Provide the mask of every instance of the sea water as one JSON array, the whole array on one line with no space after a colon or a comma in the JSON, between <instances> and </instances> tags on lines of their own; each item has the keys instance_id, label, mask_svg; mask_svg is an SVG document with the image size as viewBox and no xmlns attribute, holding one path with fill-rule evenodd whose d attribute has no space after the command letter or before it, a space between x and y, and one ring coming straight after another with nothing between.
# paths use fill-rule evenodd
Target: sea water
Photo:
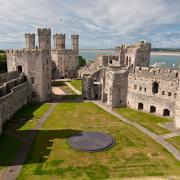
<instances>
[{"instance_id":1,"label":"sea water","mask_svg":"<svg viewBox=\"0 0 180 180\"><path fill-rule=\"evenodd\" d=\"M150 64L151 66L162 67L177 67L179 64L180 60L180 56L170 55L159 55L151 54ZM116 54L115 51L111 50L80 50L80 55L84 57L87 60L95 60L98 53L99 54L109 54L114 55Z\"/></svg>"}]
</instances>

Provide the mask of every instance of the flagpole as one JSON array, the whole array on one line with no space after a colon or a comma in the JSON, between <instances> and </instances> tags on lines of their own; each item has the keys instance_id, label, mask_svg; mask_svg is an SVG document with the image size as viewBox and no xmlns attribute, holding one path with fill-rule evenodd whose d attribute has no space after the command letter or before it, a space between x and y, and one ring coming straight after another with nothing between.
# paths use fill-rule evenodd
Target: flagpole
<instances>
[{"instance_id":1,"label":"flagpole","mask_svg":"<svg viewBox=\"0 0 180 180\"><path fill-rule=\"evenodd\" d=\"M60 34L63 34L62 21L64 19L60 18Z\"/></svg>"}]
</instances>

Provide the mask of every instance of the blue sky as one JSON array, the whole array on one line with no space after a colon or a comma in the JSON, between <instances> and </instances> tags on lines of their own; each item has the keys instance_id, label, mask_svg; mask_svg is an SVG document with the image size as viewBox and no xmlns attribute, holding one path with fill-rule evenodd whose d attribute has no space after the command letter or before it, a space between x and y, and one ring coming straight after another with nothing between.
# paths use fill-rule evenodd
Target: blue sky
<instances>
[{"instance_id":1,"label":"blue sky","mask_svg":"<svg viewBox=\"0 0 180 180\"><path fill-rule=\"evenodd\" d=\"M80 36L80 48L108 48L125 43L133 43L142 40L150 41L153 47L169 47L173 48L175 47L180 48L180 0L96 0L36 0L0 0L0 49L15 48L19 48L24 47L24 32L36 32L38 27L50 27L52 30L52 34L60 31L67 34L68 38L73 33L78 33ZM70 39L67 38L67 46L70 47ZM59 18L62 16L63 20L60 24Z\"/></svg>"}]
</instances>

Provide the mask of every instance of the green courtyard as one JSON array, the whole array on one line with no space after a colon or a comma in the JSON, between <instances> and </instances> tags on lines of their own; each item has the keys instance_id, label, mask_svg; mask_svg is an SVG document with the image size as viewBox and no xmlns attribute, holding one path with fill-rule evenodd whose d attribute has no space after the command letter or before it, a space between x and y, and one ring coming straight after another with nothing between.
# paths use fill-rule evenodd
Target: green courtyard
<instances>
[{"instance_id":1,"label":"green courtyard","mask_svg":"<svg viewBox=\"0 0 180 180\"><path fill-rule=\"evenodd\" d=\"M72 98L70 102L66 95L55 107L50 115L40 129L36 131L36 136L30 149L17 179L79 179L90 179L94 180L105 179L117 179L134 177L139 178L151 177L156 178L162 177L180 179L180 163L158 143L132 126L124 123L120 120L102 109L91 102L76 102L76 98ZM43 104L29 104L16 113L12 121L5 125L3 134L0 138L0 146L1 150L0 159L0 175L12 162L22 143L22 138L28 135L41 117L49 110L51 103ZM71 148L67 143L67 139L74 134L82 131L98 131L106 133L114 137L115 143L113 147L105 151L92 153L78 151ZM130 120L137 122L153 132L157 134L161 134L168 133L168 131L158 126L158 123L171 121L170 119L160 118L153 115L125 108L118 108L114 110ZM76 95L68 87L65 83L56 83L55 85L62 88L68 95ZM179 150L179 137L175 137L167 140L171 143Z\"/></svg>"},{"instance_id":2,"label":"green courtyard","mask_svg":"<svg viewBox=\"0 0 180 180\"><path fill-rule=\"evenodd\" d=\"M140 132L136 129L123 123L118 119L91 103L85 102L87 103L67 103L66 102L57 104L54 110L38 133L24 164L18 179L49 179L53 178L70 179L108 179L126 177L153 176L180 176L179 167L180 163L175 160L163 147L155 142L150 138ZM110 149L106 151L94 153L81 152L71 149L67 143L67 139L73 134L82 131L99 131L107 133L111 135L115 138L115 145Z\"/></svg>"}]
</instances>

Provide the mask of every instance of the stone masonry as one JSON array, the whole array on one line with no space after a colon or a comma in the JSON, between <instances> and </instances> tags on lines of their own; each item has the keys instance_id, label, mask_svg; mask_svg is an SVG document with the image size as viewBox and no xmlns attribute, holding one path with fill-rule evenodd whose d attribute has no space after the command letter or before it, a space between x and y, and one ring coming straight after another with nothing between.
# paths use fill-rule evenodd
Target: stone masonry
<instances>
[{"instance_id":1,"label":"stone masonry","mask_svg":"<svg viewBox=\"0 0 180 180\"><path fill-rule=\"evenodd\" d=\"M86 75L85 68L80 70L83 84L83 95L84 99L98 99L106 102L109 106L114 107L128 107L146 112L154 113L160 116L168 116L174 119L175 124L176 128L180 128L180 89L179 80L180 82L179 70L175 69L164 69L154 68L149 66L150 60L150 56L151 44L149 43L141 42L134 45L127 46L126 44L116 48L117 56L98 55L96 62L94 62L92 68L96 64L95 70L88 67L88 71L89 75Z\"/></svg>"}]
</instances>

